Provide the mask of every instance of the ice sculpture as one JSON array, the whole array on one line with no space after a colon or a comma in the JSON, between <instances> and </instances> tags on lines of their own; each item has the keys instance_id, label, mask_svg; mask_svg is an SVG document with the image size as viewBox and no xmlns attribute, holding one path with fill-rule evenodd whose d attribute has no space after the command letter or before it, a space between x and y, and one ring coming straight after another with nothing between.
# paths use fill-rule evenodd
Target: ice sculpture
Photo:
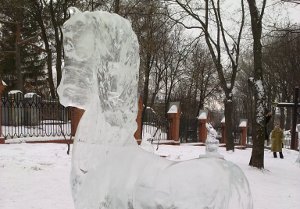
<instances>
[{"instance_id":1,"label":"ice sculpture","mask_svg":"<svg viewBox=\"0 0 300 209\"><path fill-rule=\"evenodd\" d=\"M248 209L252 208L252 202L251 195L247 180L241 170L235 165L220 158L204 158L180 162L172 162L145 151L137 146L133 136L136 127L135 120L137 112L137 77L139 65L139 50L137 38L132 29L129 21L117 15L99 11L95 12L80 12L73 7L73 15L63 26L65 56L65 64L61 81L58 91L61 103L66 106L74 106L86 110L78 127L73 148L71 179L73 197L76 209L195 209L213 208L224 209L231 208Z\"/></svg>"},{"instance_id":2,"label":"ice sculpture","mask_svg":"<svg viewBox=\"0 0 300 209\"><path fill-rule=\"evenodd\" d=\"M219 141L215 138L217 137L217 133L216 131L210 123L206 123L207 133L207 138L205 143L206 145L206 153L204 157L213 157L224 158L223 156L219 154L218 150L219 146ZM199 156L202 157L204 156Z\"/></svg>"}]
</instances>

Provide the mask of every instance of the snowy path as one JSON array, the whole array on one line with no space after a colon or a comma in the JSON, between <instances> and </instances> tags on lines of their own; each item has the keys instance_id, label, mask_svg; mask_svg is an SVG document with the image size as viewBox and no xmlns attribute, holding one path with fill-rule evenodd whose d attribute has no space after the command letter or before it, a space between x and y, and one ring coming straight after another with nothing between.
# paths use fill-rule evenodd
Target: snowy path
<instances>
[{"instance_id":1,"label":"snowy path","mask_svg":"<svg viewBox=\"0 0 300 209\"><path fill-rule=\"evenodd\" d=\"M71 157L66 154L67 146L63 144L23 144L0 145L0 209L74 209L69 184L70 161ZM300 191L300 166L295 163L298 154L297 152L284 149L285 159L273 159L271 151L265 150L265 170L261 171L248 166L248 162L251 154L251 150L236 150L234 153L226 152L224 148L220 148L220 152L226 159L234 162L240 166L248 178L252 192L254 205L254 209L299 209ZM158 152L163 155L169 155L169 158L175 160L183 160L195 157L204 153L204 147L178 146L161 146Z\"/></svg>"},{"instance_id":2,"label":"snowy path","mask_svg":"<svg viewBox=\"0 0 300 209\"><path fill-rule=\"evenodd\" d=\"M69 183L70 157L66 153L67 145L51 144L13 144L9 145L0 145L0 209L72 209L73 205Z\"/></svg>"}]
</instances>

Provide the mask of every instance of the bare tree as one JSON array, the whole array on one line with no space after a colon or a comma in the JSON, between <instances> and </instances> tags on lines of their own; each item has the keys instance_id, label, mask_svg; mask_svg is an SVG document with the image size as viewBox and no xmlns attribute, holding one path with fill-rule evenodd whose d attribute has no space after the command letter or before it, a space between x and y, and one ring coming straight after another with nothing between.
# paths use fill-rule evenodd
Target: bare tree
<instances>
[{"instance_id":1,"label":"bare tree","mask_svg":"<svg viewBox=\"0 0 300 209\"><path fill-rule=\"evenodd\" d=\"M152 71L150 72L150 76L152 81L150 84L151 100L149 106L153 107L154 104L157 96L159 92L161 92L164 87L164 76L166 76L166 72L171 61L172 56L175 42L169 39L168 37L170 33L170 29L167 27L164 28L166 29L162 31L160 39L156 41L158 41L158 45L160 46L154 56L154 65Z\"/></svg>"},{"instance_id":2,"label":"bare tree","mask_svg":"<svg viewBox=\"0 0 300 209\"><path fill-rule=\"evenodd\" d=\"M53 27L54 33L54 38L55 40L54 45L56 54L55 58L56 60L55 64L57 85L59 85L62 75L62 69L63 49L62 41L63 39L62 26L64 22L67 18L67 10L70 5L67 5L68 1L56 1L50 0L49 3L49 9L50 19Z\"/></svg>"},{"instance_id":3,"label":"bare tree","mask_svg":"<svg viewBox=\"0 0 300 209\"><path fill-rule=\"evenodd\" d=\"M138 0L133 2L125 7L126 11L122 12L132 21L133 28L135 31L139 40L140 46L140 62L139 83L139 94L143 97L144 111L149 103L150 98L149 95L151 91L151 86L150 82L151 74L153 74L155 67L159 66L158 62L158 54L162 55L163 46L165 45L166 39L168 36L167 34L169 30L168 21L165 14L166 12L159 1L142 1Z\"/></svg>"},{"instance_id":4,"label":"bare tree","mask_svg":"<svg viewBox=\"0 0 300 209\"><path fill-rule=\"evenodd\" d=\"M262 45L261 41L262 35L262 21L266 4L266 0L262 0L262 6L260 10L258 9L256 0L247 0L249 6L251 21L251 25L253 41L253 49L254 67L253 72L254 78L250 80L254 87L254 91L255 109L256 120L254 121L252 138L253 142L253 146L251 158L249 164L250 165L261 169L264 168L264 149L265 131L266 120L265 116L267 112L266 107L266 103L265 90L263 76L262 51Z\"/></svg>"},{"instance_id":5,"label":"bare tree","mask_svg":"<svg viewBox=\"0 0 300 209\"><path fill-rule=\"evenodd\" d=\"M182 16L179 17L178 11L170 17L178 23L183 25L189 29L199 29L204 35L205 42L208 48L216 69L220 83L225 95L224 101L226 122L227 134L227 139L226 150L234 150L234 143L232 133L232 91L234 86L237 73L240 54L240 46L242 35L242 31L244 24L244 4L243 0L240 1L241 5L241 11L240 22L235 23L240 26L237 31L232 32L232 34L229 33L230 31L226 29L223 20L223 13L226 12L221 10L222 4L221 6L220 0L215 1L211 0L205 0L203 4L194 1L184 0L170 0L169 2L177 3L182 10ZM187 25L183 18L187 16L195 21L200 25ZM226 66L223 58L224 54L229 61Z\"/></svg>"},{"instance_id":6,"label":"bare tree","mask_svg":"<svg viewBox=\"0 0 300 209\"><path fill-rule=\"evenodd\" d=\"M181 104L181 109L184 114L189 117L197 117L199 113L200 109L204 109L204 105L208 98L212 98L219 90L219 82L216 75L213 62L212 63L211 57L207 49L198 42L196 42L192 47L188 56L184 61L185 69L179 83L179 88L176 89L177 93L175 97L180 98Z\"/></svg>"},{"instance_id":7,"label":"bare tree","mask_svg":"<svg viewBox=\"0 0 300 209\"><path fill-rule=\"evenodd\" d=\"M292 101L292 97L295 87L299 85L300 75L300 60L299 56L300 50L299 43L300 45L300 38L299 33L295 33L292 31L287 30L286 31L284 27L283 30L277 31L269 40L267 44L265 44L263 54L264 58L265 74L266 85L272 90L272 92L267 92L267 100L273 91L277 93L272 97L274 98L272 102L276 101L287 102ZM285 127L285 129L291 129L291 109L287 109L287 113L286 116L283 107L281 110L281 117L280 119L281 127Z\"/></svg>"},{"instance_id":8,"label":"bare tree","mask_svg":"<svg viewBox=\"0 0 300 209\"><path fill-rule=\"evenodd\" d=\"M49 35L47 32L47 28L50 26L46 24L44 19L46 18L45 12L46 6L42 0L30 0L31 8L33 12L33 16L37 22L40 28L41 32L41 37L44 43L45 51L47 55L47 69L48 81L50 90L50 94L52 98L56 98L56 92L54 83L53 79L52 66L52 50L50 46L50 40Z\"/></svg>"},{"instance_id":9,"label":"bare tree","mask_svg":"<svg viewBox=\"0 0 300 209\"><path fill-rule=\"evenodd\" d=\"M172 34L170 38L171 40L171 45L169 45L167 50L165 49L164 51L168 52L167 56L164 56L164 60L161 61L164 62L165 69L163 77L164 86L165 114L166 116L168 109L168 105L171 100L173 91L178 84L185 69L184 62L189 54L190 44L188 44L184 45L183 42L184 44L182 33L182 29L178 29Z\"/></svg>"}]
</instances>

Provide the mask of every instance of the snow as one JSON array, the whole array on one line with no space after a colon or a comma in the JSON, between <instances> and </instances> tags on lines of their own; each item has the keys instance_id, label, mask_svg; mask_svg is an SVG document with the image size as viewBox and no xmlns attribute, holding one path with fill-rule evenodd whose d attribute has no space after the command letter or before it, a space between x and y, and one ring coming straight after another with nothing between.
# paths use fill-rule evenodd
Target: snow
<instances>
[{"instance_id":1,"label":"snow","mask_svg":"<svg viewBox=\"0 0 300 209\"><path fill-rule=\"evenodd\" d=\"M69 183L70 164L70 157L66 153L67 148L66 145L56 144L18 144L0 145L0 209L48 209L52 208L59 209L74 209Z\"/></svg>"},{"instance_id":2,"label":"snow","mask_svg":"<svg viewBox=\"0 0 300 209\"><path fill-rule=\"evenodd\" d=\"M225 117L223 117L221 121L221 123L225 123Z\"/></svg>"},{"instance_id":3,"label":"snow","mask_svg":"<svg viewBox=\"0 0 300 209\"><path fill-rule=\"evenodd\" d=\"M249 81L253 83L254 82L254 78L253 77L249 77Z\"/></svg>"},{"instance_id":4,"label":"snow","mask_svg":"<svg viewBox=\"0 0 300 209\"><path fill-rule=\"evenodd\" d=\"M12 90L8 92L9 96L11 94L15 94L22 93L22 91L18 90Z\"/></svg>"},{"instance_id":5,"label":"snow","mask_svg":"<svg viewBox=\"0 0 300 209\"><path fill-rule=\"evenodd\" d=\"M247 119L244 119L240 120L239 128L240 127L247 127Z\"/></svg>"},{"instance_id":6,"label":"snow","mask_svg":"<svg viewBox=\"0 0 300 209\"><path fill-rule=\"evenodd\" d=\"M257 103L256 122L259 124L263 124L264 120L265 103L264 99L265 95L264 86L262 80L255 80L252 76L251 78L250 76L249 81L253 83L257 93Z\"/></svg>"},{"instance_id":7,"label":"snow","mask_svg":"<svg viewBox=\"0 0 300 209\"><path fill-rule=\"evenodd\" d=\"M172 105L168 111L167 113L178 113L178 109L176 105Z\"/></svg>"},{"instance_id":8,"label":"snow","mask_svg":"<svg viewBox=\"0 0 300 209\"><path fill-rule=\"evenodd\" d=\"M255 85L255 86L257 93L258 98L257 99L257 109L256 122L259 124L263 124L264 118L264 114L265 108L264 101L265 93L263 84L262 80L256 80Z\"/></svg>"},{"instance_id":9,"label":"snow","mask_svg":"<svg viewBox=\"0 0 300 209\"><path fill-rule=\"evenodd\" d=\"M1 81L3 86L7 86L7 85L2 79Z\"/></svg>"},{"instance_id":10,"label":"snow","mask_svg":"<svg viewBox=\"0 0 300 209\"><path fill-rule=\"evenodd\" d=\"M33 98L35 96L40 97L38 94L31 92L27 93L24 95L24 98Z\"/></svg>"},{"instance_id":11,"label":"snow","mask_svg":"<svg viewBox=\"0 0 300 209\"><path fill-rule=\"evenodd\" d=\"M207 119L207 113L208 115L207 111L201 110L200 110L199 114L198 119Z\"/></svg>"},{"instance_id":12,"label":"snow","mask_svg":"<svg viewBox=\"0 0 300 209\"><path fill-rule=\"evenodd\" d=\"M16 138L18 137L13 138L9 138L5 140L5 143L8 144L14 144L23 143L40 142L49 141L62 140L60 141L66 140L63 136L46 136L46 135L43 137L35 137L35 136L27 138ZM67 136L67 140L69 140L70 138L70 136ZM52 134L47 134L50 135Z\"/></svg>"},{"instance_id":13,"label":"snow","mask_svg":"<svg viewBox=\"0 0 300 209\"><path fill-rule=\"evenodd\" d=\"M23 143L19 144L0 145L0 209L74 209L69 181L69 176L71 164L71 157L66 154L67 146L62 144L28 144ZM298 152L286 149L283 149L284 159L274 159L271 152L265 149L265 169L261 170L248 166L248 164L251 154L251 149L241 150L236 149L235 152L228 152L222 147L218 150L224 158L237 164L244 172L249 182L252 194L255 209L298 209L300 196L300 165L295 163ZM205 153L205 146L180 146L160 145L158 150L154 149L156 155L165 155L168 160L179 161L193 159ZM148 199L152 199L151 194Z\"/></svg>"}]
</instances>

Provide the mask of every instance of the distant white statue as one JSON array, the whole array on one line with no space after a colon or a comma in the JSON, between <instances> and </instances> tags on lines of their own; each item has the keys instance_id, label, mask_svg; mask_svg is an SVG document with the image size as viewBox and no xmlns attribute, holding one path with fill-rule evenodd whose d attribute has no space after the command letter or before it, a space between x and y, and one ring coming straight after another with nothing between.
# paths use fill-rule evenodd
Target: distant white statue
<instances>
[{"instance_id":1,"label":"distant white statue","mask_svg":"<svg viewBox=\"0 0 300 209\"><path fill-rule=\"evenodd\" d=\"M84 109L85 111L77 130L73 147L71 181L75 209L202 209L206 208L229 209L237 208L242 209L252 209L252 200L248 182L241 169L232 163L218 158L204 158L180 162L172 162L138 148L133 136L136 129L137 101L137 76L139 68L139 47L137 38L131 27L129 21L117 15L104 12L80 12L73 7L73 15L63 26L65 56L65 64L61 81L58 91L61 103L66 106L72 106Z\"/></svg>"},{"instance_id":2,"label":"distant white statue","mask_svg":"<svg viewBox=\"0 0 300 209\"><path fill-rule=\"evenodd\" d=\"M206 147L206 152L204 156L199 156L202 157L213 157L224 158L223 156L219 154L218 150L219 146L219 142L216 138L217 136L217 132L210 123L206 123L207 133L207 138L205 143Z\"/></svg>"}]
</instances>

